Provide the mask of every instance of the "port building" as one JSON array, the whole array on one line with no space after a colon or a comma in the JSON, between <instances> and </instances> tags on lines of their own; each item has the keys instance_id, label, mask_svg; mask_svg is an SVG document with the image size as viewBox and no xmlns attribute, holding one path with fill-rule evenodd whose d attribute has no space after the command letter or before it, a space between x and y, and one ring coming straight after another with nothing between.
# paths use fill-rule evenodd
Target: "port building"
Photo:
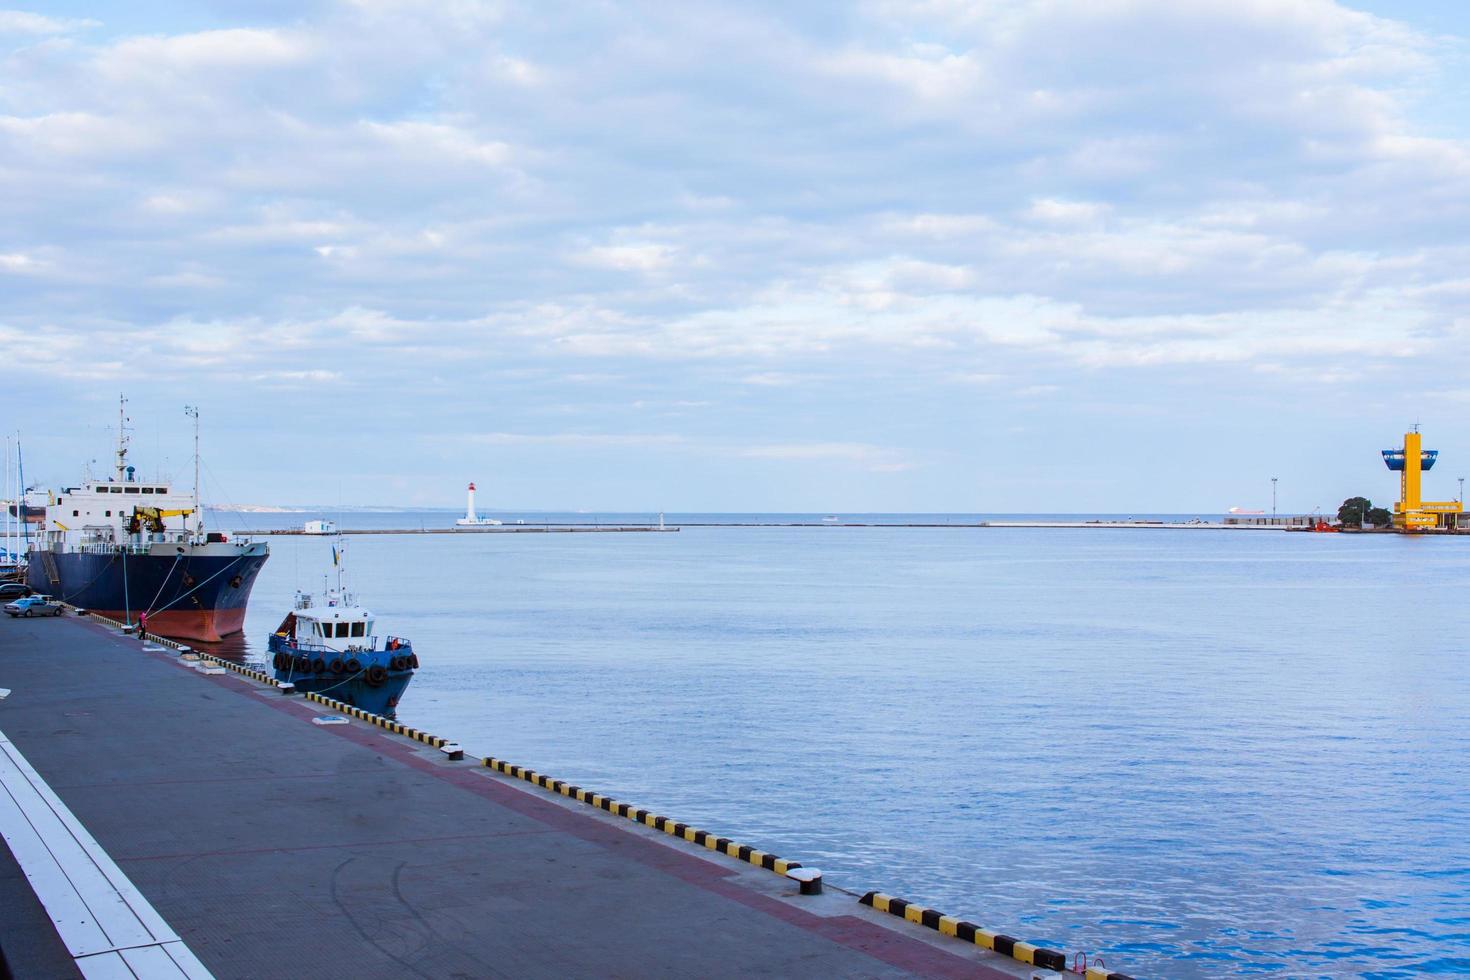
<instances>
[{"instance_id":1,"label":"port building","mask_svg":"<svg viewBox=\"0 0 1470 980\"><path fill-rule=\"evenodd\" d=\"M1396 528L1406 530L1454 529L1461 525L1462 501L1428 501L1421 499L1422 474L1432 468L1437 460L1438 450L1423 450L1421 434L1416 426L1405 434L1403 447L1399 449L1385 449L1381 454L1388 469L1400 473L1400 497L1393 507L1393 523Z\"/></svg>"}]
</instances>

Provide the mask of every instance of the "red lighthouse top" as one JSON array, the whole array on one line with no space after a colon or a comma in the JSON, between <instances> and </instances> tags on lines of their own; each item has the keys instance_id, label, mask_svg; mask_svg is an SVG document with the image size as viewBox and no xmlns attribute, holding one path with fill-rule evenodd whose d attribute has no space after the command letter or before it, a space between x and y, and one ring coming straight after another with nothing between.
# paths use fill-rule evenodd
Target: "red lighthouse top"
<instances>
[{"instance_id":1,"label":"red lighthouse top","mask_svg":"<svg viewBox=\"0 0 1470 980\"><path fill-rule=\"evenodd\" d=\"M471 482L468 487L468 489L472 491L475 490L475 486L473 482Z\"/></svg>"}]
</instances>

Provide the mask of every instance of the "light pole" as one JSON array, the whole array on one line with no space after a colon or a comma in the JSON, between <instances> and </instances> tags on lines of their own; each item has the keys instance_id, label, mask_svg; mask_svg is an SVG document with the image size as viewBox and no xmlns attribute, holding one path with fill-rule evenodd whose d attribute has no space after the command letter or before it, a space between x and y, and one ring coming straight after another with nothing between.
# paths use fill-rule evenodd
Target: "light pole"
<instances>
[{"instance_id":1,"label":"light pole","mask_svg":"<svg viewBox=\"0 0 1470 980\"><path fill-rule=\"evenodd\" d=\"M1459 497L1459 501L1463 507L1464 501L1464 491L1465 477L1458 478L1460 490Z\"/></svg>"},{"instance_id":2,"label":"light pole","mask_svg":"<svg viewBox=\"0 0 1470 980\"><path fill-rule=\"evenodd\" d=\"M1277 477L1271 477L1272 489L1272 517L1274 523L1277 516Z\"/></svg>"}]
</instances>

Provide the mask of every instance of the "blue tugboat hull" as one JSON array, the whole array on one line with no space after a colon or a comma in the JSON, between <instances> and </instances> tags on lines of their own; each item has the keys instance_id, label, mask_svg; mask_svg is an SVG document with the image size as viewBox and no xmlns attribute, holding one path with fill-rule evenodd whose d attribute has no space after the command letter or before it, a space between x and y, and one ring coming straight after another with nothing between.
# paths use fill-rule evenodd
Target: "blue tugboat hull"
<instances>
[{"instance_id":1,"label":"blue tugboat hull","mask_svg":"<svg viewBox=\"0 0 1470 980\"><path fill-rule=\"evenodd\" d=\"M411 646L406 643L393 650L369 650L338 653L303 648L277 632L269 637L268 648L272 655L272 666L276 680L294 684L297 690L315 693L347 703L366 711L392 718L414 673L416 662Z\"/></svg>"},{"instance_id":2,"label":"blue tugboat hull","mask_svg":"<svg viewBox=\"0 0 1470 980\"><path fill-rule=\"evenodd\" d=\"M411 673L397 677L391 677L378 687L373 687L361 678L345 680L341 677L294 674L290 671L276 670L275 677L280 681L292 683L299 691L316 693L354 706L368 712L390 718L396 717L396 709L411 678Z\"/></svg>"}]
</instances>

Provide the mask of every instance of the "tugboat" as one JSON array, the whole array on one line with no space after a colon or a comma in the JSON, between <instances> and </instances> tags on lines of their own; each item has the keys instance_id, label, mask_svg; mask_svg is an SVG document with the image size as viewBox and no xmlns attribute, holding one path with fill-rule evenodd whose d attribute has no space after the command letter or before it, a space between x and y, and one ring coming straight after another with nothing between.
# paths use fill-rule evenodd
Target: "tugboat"
<instances>
[{"instance_id":1,"label":"tugboat","mask_svg":"<svg viewBox=\"0 0 1470 980\"><path fill-rule=\"evenodd\" d=\"M337 579L335 588L324 587L320 597L298 591L293 608L268 640L276 679L294 684L298 690L318 693L392 719L396 708L419 663L409 640L387 635L381 644L374 630L374 617L343 584L345 548L340 538L332 550Z\"/></svg>"}]
</instances>

